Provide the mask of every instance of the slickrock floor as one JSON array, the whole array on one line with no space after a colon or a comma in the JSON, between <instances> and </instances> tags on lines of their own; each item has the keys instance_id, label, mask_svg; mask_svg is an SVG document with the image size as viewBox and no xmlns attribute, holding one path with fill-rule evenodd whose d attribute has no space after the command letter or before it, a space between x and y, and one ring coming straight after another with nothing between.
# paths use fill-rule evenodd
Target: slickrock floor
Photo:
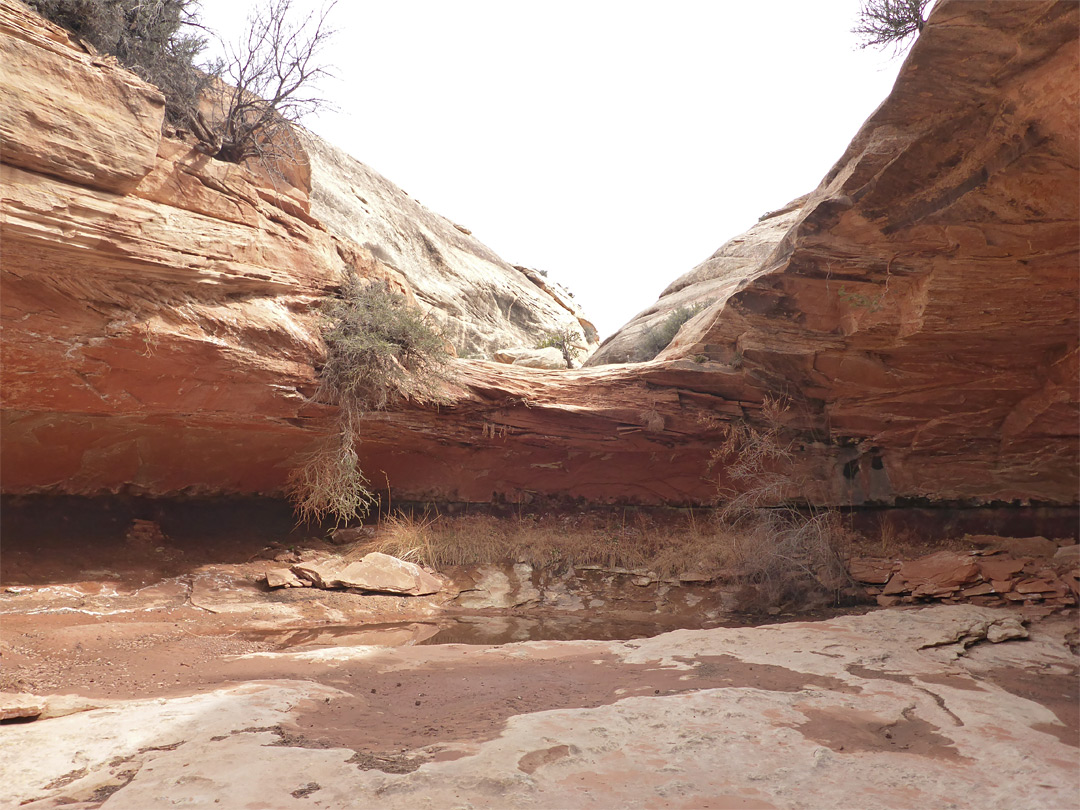
<instances>
[{"instance_id":1,"label":"slickrock floor","mask_svg":"<svg viewBox=\"0 0 1080 810\"><path fill-rule=\"evenodd\" d=\"M44 700L47 718L0 727L0 806L147 809L172 807L277 808L1005 808L1074 808L1080 795L1077 656L1070 649L1077 614L1059 615L1023 626L1018 611L967 606L938 606L758 627L684 630L626 642L566 641L480 646L331 646L280 651L266 644L221 636L197 658L167 654L169 645L147 645L145 666L155 668L156 679L125 678L139 651L126 648L122 666L108 667L108 647L123 648L123 631L101 641L97 678L78 677L77 695ZM174 631L169 621L160 621L163 635Z\"/></svg>"}]
</instances>

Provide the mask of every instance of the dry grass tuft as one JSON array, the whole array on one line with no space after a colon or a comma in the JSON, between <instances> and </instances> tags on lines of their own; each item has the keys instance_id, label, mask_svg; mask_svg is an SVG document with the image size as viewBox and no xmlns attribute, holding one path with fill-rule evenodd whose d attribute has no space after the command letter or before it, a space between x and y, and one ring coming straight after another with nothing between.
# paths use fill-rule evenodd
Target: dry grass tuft
<instances>
[{"instance_id":1,"label":"dry grass tuft","mask_svg":"<svg viewBox=\"0 0 1080 810\"><path fill-rule=\"evenodd\" d=\"M659 520L642 513L596 515L592 514L530 515L506 518L481 515L454 517L397 513L382 520L373 539L350 550L350 558L377 551L443 570L451 566L525 562L538 567L592 566L631 571L666 580L685 578L722 581L738 591L739 609L749 612L764 612L773 607L792 607L828 601L849 582L837 538L843 535L833 514L792 521L787 514L764 509L767 513L733 524L714 514Z\"/></svg>"},{"instance_id":2,"label":"dry grass tuft","mask_svg":"<svg viewBox=\"0 0 1080 810\"><path fill-rule=\"evenodd\" d=\"M884 557L893 557L897 556L906 558L919 556L927 552L928 545L925 539L901 524L893 516L886 514L881 514L877 521L877 533L879 542L875 552ZM946 542L940 541L934 544L934 548L942 548L955 546L966 549L967 545L951 540Z\"/></svg>"},{"instance_id":3,"label":"dry grass tuft","mask_svg":"<svg viewBox=\"0 0 1080 810\"><path fill-rule=\"evenodd\" d=\"M374 538L349 553L358 556L375 550L438 568L452 566L512 562L524 562L540 567L551 567L596 565L605 568L647 571L664 578L690 573L702 576L719 576L730 558L733 542L715 521L696 519L657 521L636 512L628 515L523 515L507 519L484 515L449 517L398 513L383 519Z\"/></svg>"},{"instance_id":4,"label":"dry grass tuft","mask_svg":"<svg viewBox=\"0 0 1080 810\"><path fill-rule=\"evenodd\" d=\"M856 592L846 564L851 538L834 510L801 510L789 504L793 494L805 492L804 482L795 479L794 440L784 425L787 402L766 399L759 423L739 422L724 427L723 440L713 457L713 464L724 464L726 476L738 489L721 493L721 508L703 519L692 512L682 520L659 522L642 513L523 515L508 519L489 516L439 517L397 514L383 520L374 540L357 549L356 553L379 551L437 568L490 563L522 562L544 567L587 566L628 570L663 579L721 580L737 591L737 608L749 613L822 606Z\"/></svg>"},{"instance_id":5,"label":"dry grass tuft","mask_svg":"<svg viewBox=\"0 0 1080 810\"><path fill-rule=\"evenodd\" d=\"M761 510L749 514L731 526L734 548L731 556L732 580L740 585L738 609L752 613L766 612L774 608L801 607L840 602L841 593L855 585L847 569L849 541L836 513L828 511L805 515L789 510Z\"/></svg>"},{"instance_id":6,"label":"dry grass tuft","mask_svg":"<svg viewBox=\"0 0 1080 810\"><path fill-rule=\"evenodd\" d=\"M721 465L734 487L718 490L722 519L729 527L735 542L731 558L736 581L742 585L740 607L747 612L758 612L828 600L839 601L842 591L854 592L855 584L847 570L846 561L851 540L834 510L792 507L791 500L808 490L807 482L796 474L795 439L785 425L790 404L786 399L764 399L759 423L753 424L746 420L722 426L722 442L712 455L712 465Z\"/></svg>"},{"instance_id":7,"label":"dry grass tuft","mask_svg":"<svg viewBox=\"0 0 1080 810\"><path fill-rule=\"evenodd\" d=\"M761 423L739 422L728 427L713 462L724 465L727 478L738 485L738 491L723 493L721 508L702 517L692 512L678 520L657 520L641 512L522 515L509 519L483 515L448 517L399 513L383 519L373 540L354 550L355 555L377 550L439 569L462 565L521 562L543 567L590 566L631 571L666 580L685 578L721 581L737 592L737 609L752 613L823 606L855 591L845 563L851 540L835 511L802 510L787 504L791 494L806 491L794 477L794 441L782 424L787 403L766 400Z\"/></svg>"}]
</instances>

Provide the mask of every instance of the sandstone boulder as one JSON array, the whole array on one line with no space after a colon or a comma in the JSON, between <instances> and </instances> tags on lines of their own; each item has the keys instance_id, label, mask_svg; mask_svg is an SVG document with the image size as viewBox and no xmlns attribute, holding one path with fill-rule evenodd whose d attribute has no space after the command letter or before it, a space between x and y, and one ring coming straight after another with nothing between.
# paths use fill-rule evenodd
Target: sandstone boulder
<instances>
[{"instance_id":1,"label":"sandstone boulder","mask_svg":"<svg viewBox=\"0 0 1080 810\"><path fill-rule=\"evenodd\" d=\"M31 719L37 718L45 711L46 703L44 699L28 693L18 693L0 692L0 721Z\"/></svg>"},{"instance_id":2,"label":"sandstone boulder","mask_svg":"<svg viewBox=\"0 0 1080 810\"><path fill-rule=\"evenodd\" d=\"M298 563L290 568L294 575L307 581L312 585L318 588L329 589L341 587L338 575L344 563L339 562L310 561Z\"/></svg>"},{"instance_id":3,"label":"sandstone boulder","mask_svg":"<svg viewBox=\"0 0 1080 810\"><path fill-rule=\"evenodd\" d=\"M443 585L440 580L417 565L380 552L373 552L364 556L359 563L350 564L342 573L342 582L344 586L366 590L414 595L424 595L437 593Z\"/></svg>"},{"instance_id":4,"label":"sandstone boulder","mask_svg":"<svg viewBox=\"0 0 1080 810\"><path fill-rule=\"evenodd\" d=\"M1052 557L1058 551L1058 545L1053 541L1043 537L1034 537L1018 538L987 536L979 536L972 538L972 542L984 544L991 549L1005 552L1015 557Z\"/></svg>"},{"instance_id":5,"label":"sandstone boulder","mask_svg":"<svg viewBox=\"0 0 1080 810\"><path fill-rule=\"evenodd\" d=\"M311 583L299 577L292 570L285 568L279 568L266 570L265 577L267 586L272 589L287 587L302 587Z\"/></svg>"},{"instance_id":6,"label":"sandstone boulder","mask_svg":"<svg viewBox=\"0 0 1080 810\"><path fill-rule=\"evenodd\" d=\"M983 578L987 580L1006 580L1023 570L1025 564L1023 560L1018 560L1007 557L980 558L976 563Z\"/></svg>"},{"instance_id":7,"label":"sandstone boulder","mask_svg":"<svg viewBox=\"0 0 1080 810\"><path fill-rule=\"evenodd\" d=\"M483 566L470 577L466 577L456 583L461 590L455 601L461 607L469 609L507 609L526 606L538 602L543 594L532 583L532 567L526 564L520 563L510 566Z\"/></svg>"},{"instance_id":8,"label":"sandstone boulder","mask_svg":"<svg viewBox=\"0 0 1080 810\"><path fill-rule=\"evenodd\" d=\"M878 558L856 558L851 560L848 566L849 572L856 581L864 583L877 584L884 584L888 582L897 566L893 560Z\"/></svg>"},{"instance_id":9,"label":"sandstone boulder","mask_svg":"<svg viewBox=\"0 0 1080 810\"><path fill-rule=\"evenodd\" d=\"M942 551L910 561L903 562L897 575L910 584L917 586L930 586L947 590L954 590L977 579L979 575L979 566L971 556L950 551Z\"/></svg>"},{"instance_id":10,"label":"sandstone boulder","mask_svg":"<svg viewBox=\"0 0 1080 810\"><path fill-rule=\"evenodd\" d=\"M986 639L994 644L1015 639L1029 639L1029 632L1024 626L1021 620L1014 617L1010 617L991 623L986 629Z\"/></svg>"},{"instance_id":11,"label":"sandstone boulder","mask_svg":"<svg viewBox=\"0 0 1080 810\"><path fill-rule=\"evenodd\" d=\"M329 542L335 545L345 545L358 542L362 540L369 540L374 536L375 532L374 528L369 526L362 526L358 527L348 527L336 529L329 536Z\"/></svg>"},{"instance_id":12,"label":"sandstone boulder","mask_svg":"<svg viewBox=\"0 0 1080 810\"><path fill-rule=\"evenodd\" d=\"M1055 577L1043 577L1022 580L1015 585L1015 592L1027 596L1034 594L1038 594L1044 597L1064 597L1068 592L1067 586Z\"/></svg>"},{"instance_id":13,"label":"sandstone boulder","mask_svg":"<svg viewBox=\"0 0 1080 810\"><path fill-rule=\"evenodd\" d=\"M436 593L443 587L440 580L417 565L379 552L373 552L364 556L360 561L348 562L337 560L301 563L292 567L293 573L309 581L317 587L326 589L351 588L359 590L417 596Z\"/></svg>"}]
</instances>

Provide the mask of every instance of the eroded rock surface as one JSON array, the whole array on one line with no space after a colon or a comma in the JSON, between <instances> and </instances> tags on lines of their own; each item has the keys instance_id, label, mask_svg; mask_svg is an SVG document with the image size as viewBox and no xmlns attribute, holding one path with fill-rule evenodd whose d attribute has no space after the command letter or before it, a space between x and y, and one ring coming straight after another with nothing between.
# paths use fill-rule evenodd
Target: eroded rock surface
<instances>
[{"instance_id":1,"label":"eroded rock surface","mask_svg":"<svg viewBox=\"0 0 1080 810\"><path fill-rule=\"evenodd\" d=\"M768 259L796 221L807 198L802 196L780 209L765 214L753 228L727 242L705 261L670 284L655 304L641 312L607 339L585 364L591 366L651 360L657 354L650 338L680 308L705 308L726 300Z\"/></svg>"},{"instance_id":2,"label":"eroded rock surface","mask_svg":"<svg viewBox=\"0 0 1080 810\"><path fill-rule=\"evenodd\" d=\"M100 709L4 728L2 800L35 808L103 798L114 808L226 803L240 794L266 808L365 804L414 808L418 802L479 807L739 807L764 809L844 807L1066 808L1076 800L1077 660L1062 640L1072 619L1033 625L1028 640L1017 640L1015 613L959 606L883 612L818 622L672 633L628 642L534 642L496 647L342 647L218 658L204 666L205 687L134 695Z\"/></svg>"},{"instance_id":3,"label":"eroded rock surface","mask_svg":"<svg viewBox=\"0 0 1080 810\"><path fill-rule=\"evenodd\" d=\"M45 711L45 701L33 695L25 693L18 693L0 692L0 721L5 721L37 718Z\"/></svg>"},{"instance_id":4,"label":"eroded rock surface","mask_svg":"<svg viewBox=\"0 0 1080 810\"><path fill-rule=\"evenodd\" d=\"M4 88L4 102L0 110L0 136L3 142L3 162L71 182L119 192L130 190L154 167L166 101L160 92L117 64L113 58L91 55L70 44L67 32L41 20L22 3L0 4L0 83Z\"/></svg>"},{"instance_id":5,"label":"eroded rock surface","mask_svg":"<svg viewBox=\"0 0 1080 810\"><path fill-rule=\"evenodd\" d=\"M532 368L547 369L562 369L567 368L567 363L560 350L553 347L547 347L538 349L522 348L505 349L495 352L494 359L498 362Z\"/></svg>"}]
</instances>

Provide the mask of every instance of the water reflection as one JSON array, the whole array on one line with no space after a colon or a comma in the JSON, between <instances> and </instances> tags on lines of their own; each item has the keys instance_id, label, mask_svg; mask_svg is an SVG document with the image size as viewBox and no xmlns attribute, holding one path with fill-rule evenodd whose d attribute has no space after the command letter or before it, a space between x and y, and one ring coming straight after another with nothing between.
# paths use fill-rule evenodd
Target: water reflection
<instances>
[{"instance_id":1,"label":"water reflection","mask_svg":"<svg viewBox=\"0 0 1080 810\"><path fill-rule=\"evenodd\" d=\"M610 617L595 618L571 616L530 617L518 616L462 616L450 618L441 618L436 622L411 622L340 626L325 626L286 630L255 631L245 635L254 640L274 643L281 649L375 645L389 647L446 644L498 645L524 641L621 640L650 637L676 629L700 629L717 624L697 621L651 621Z\"/></svg>"}]
</instances>

